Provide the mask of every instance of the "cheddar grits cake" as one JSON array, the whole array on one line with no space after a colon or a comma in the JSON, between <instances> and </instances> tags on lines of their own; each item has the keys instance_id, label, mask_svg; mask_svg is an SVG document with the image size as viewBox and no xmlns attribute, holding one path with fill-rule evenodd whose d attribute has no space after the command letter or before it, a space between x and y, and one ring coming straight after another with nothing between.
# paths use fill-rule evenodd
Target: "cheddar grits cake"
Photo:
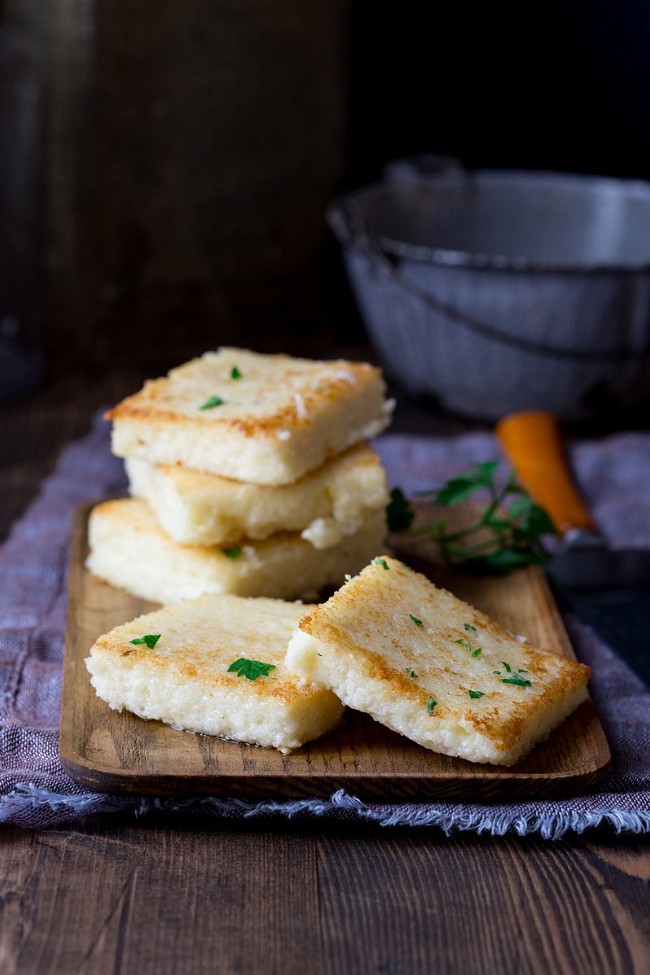
<instances>
[{"instance_id":1,"label":"cheddar grits cake","mask_svg":"<svg viewBox=\"0 0 650 975\"><path fill-rule=\"evenodd\" d=\"M127 458L125 464L131 494L144 500L150 505L164 530L177 542L186 544L211 545L237 542L242 538L265 538L279 531L298 531L317 548L328 548L359 529L366 514L372 510L385 509L390 499L386 476L377 454L367 443L356 445L289 485L278 486L258 485L204 473L179 465L154 465L140 458Z\"/></svg>"},{"instance_id":2,"label":"cheddar grits cake","mask_svg":"<svg viewBox=\"0 0 650 975\"><path fill-rule=\"evenodd\" d=\"M523 758L534 744L547 737L586 697L589 667L521 642L488 617L390 556L380 556L302 619L288 647L287 666L327 686L349 707L368 713L384 725L435 751L477 762L511 765Z\"/></svg>"},{"instance_id":3,"label":"cheddar grits cake","mask_svg":"<svg viewBox=\"0 0 650 975\"><path fill-rule=\"evenodd\" d=\"M115 710L126 709L145 719L157 719L181 729L279 749L285 753L327 732L337 724L344 708L331 691L300 679L286 667L284 660L289 636L309 606L274 600L221 595L204 597L143 615L102 635L92 647L86 662L96 694Z\"/></svg>"},{"instance_id":4,"label":"cheddar grits cake","mask_svg":"<svg viewBox=\"0 0 650 975\"><path fill-rule=\"evenodd\" d=\"M273 485L291 483L350 446L379 434L389 425L393 403L385 398L385 386L380 369L367 363L344 361L315 361L278 354L269 355L236 348L219 348L171 370L166 377L147 381L140 391L122 401L105 415L112 421L112 450L118 457L140 457L153 463L176 464L242 481Z\"/></svg>"},{"instance_id":5,"label":"cheddar grits cake","mask_svg":"<svg viewBox=\"0 0 650 975\"><path fill-rule=\"evenodd\" d=\"M244 539L232 547L183 545L174 542L160 526L148 505L137 498L122 498L99 503L91 510L88 527L89 551L86 566L95 576L140 598L163 604L169 604L208 593L231 593L243 596L263 596L286 599L313 598L323 587L340 585L347 573L357 572L383 547L386 528L385 510L379 509L367 513L357 531L343 538L338 545L319 550L295 532L280 532L266 539L256 541Z\"/></svg>"}]
</instances>

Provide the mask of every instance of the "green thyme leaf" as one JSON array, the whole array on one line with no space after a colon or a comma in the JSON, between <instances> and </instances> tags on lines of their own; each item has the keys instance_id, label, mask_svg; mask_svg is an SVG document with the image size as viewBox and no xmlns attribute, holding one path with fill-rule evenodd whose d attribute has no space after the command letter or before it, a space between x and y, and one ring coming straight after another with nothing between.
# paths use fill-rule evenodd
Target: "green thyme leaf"
<instances>
[{"instance_id":1,"label":"green thyme leaf","mask_svg":"<svg viewBox=\"0 0 650 975\"><path fill-rule=\"evenodd\" d=\"M471 624L467 623L464 624L464 629L467 631L473 632L477 632L477 628Z\"/></svg>"},{"instance_id":2,"label":"green thyme leaf","mask_svg":"<svg viewBox=\"0 0 650 975\"><path fill-rule=\"evenodd\" d=\"M524 687L528 687L532 686L530 680L521 676L520 674L511 674L511 676L502 679L502 683L507 684Z\"/></svg>"},{"instance_id":3,"label":"green thyme leaf","mask_svg":"<svg viewBox=\"0 0 650 975\"><path fill-rule=\"evenodd\" d=\"M277 669L275 665L245 658L238 658L227 668L227 672L236 672L239 677L244 677L252 681L262 676L267 677L273 669Z\"/></svg>"},{"instance_id":4,"label":"green thyme leaf","mask_svg":"<svg viewBox=\"0 0 650 975\"><path fill-rule=\"evenodd\" d=\"M373 560L374 564L381 566L384 570L389 570L389 567L385 559L381 558L377 558Z\"/></svg>"},{"instance_id":5,"label":"green thyme leaf","mask_svg":"<svg viewBox=\"0 0 650 975\"><path fill-rule=\"evenodd\" d=\"M432 697L429 697L427 705L427 710L429 714L432 714L434 710L438 703L436 699Z\"/></svg>"},{"instance_id":6,"label":"green thyme leaf","mask_svg":"<svg viewBox=\"0 0 650 975\"><path fill-rule=\"evenodd\" d=\"M145 645L149 649L153 649L161 637L161 634L146 634L141 637L132 639L129 643L136 645Z\"/></svg>"},{"instance_id":7,"label":"green thyme leaf","mask_svg":"<svg viewBox=\"0 0 650 975\"><path fill-rule=\"evenodd\" d=\"M501 661L503 666L506 671L506 672L510 673L511 672L511 668L509 664L507 662L503 661Z\"/></svg>"},{"instance_id":8,"label":"green thyme leaf","mask_svg":"<svg viewBox=\"0 0 650 975\"><path fill-rule=\"evenodd\" d=\"M459 645L463 646L466 649L470 651L472 650L471 644L466 639L462 638L457 638L454 642Z\"/></svg>"},{"instance_id":9,"label":"green thyme leaf","mask_svg":"<svg viewBox=\"0 0 650 975\"><path fill-rule=\"evenodd\" d=\"M410 528L415 516L415 513L412 508L402 490L398 487L391 490L390 499L386 509L388 529L392 532L402 532L406 531Z\"/></svg>"},{"instance_id":10,"label":"green thyme leaf","mask_svg":"<svg viewBox=\"0 0 650 975\"><path fill-rule=\"evenodd\" d=\"M446 518L439 519L433 523L411 528L411 520L398 530L410 530L411 534L425 534L439 546L442 556L451 564L471 573L505 573L527 564L545 565L551 557L544 544L544 536L557 534L550 518L543 508L534 503L523 487L517 483L514 470L511 470L505 482L499 477L499 461L476 463L473 468L451 479L440 488L422 493L438 505L451 507L460 504L475 495L485 497L485 503L472 523L461 529L451 529Z\"/></svg>"},{"instance_id":11,"label":"green thyme leaf","mask_svg":"<svg viewBox=\"0 0 650 975\"><path fill-rule=\"evenodd\" d=\"M204 410L211 409L218 406L222 405L226 402L218 395L213 395L201 405L200 410Z\"/></svg>"},{"instance_id":12,"label":"green thyme leaf","mask_svg":"<svg viewBox=\"0 0 650 975\"><path fill-rule=\"evenodd\" d=\"M423 623L421 619L418 618L412 614L409 614L410 618L414 624L418 627L423 627Z\"/></svg>"},{"instance_id":13,"label":"green thyme leaf","mask_svg":"<svg viewBox=\"0 0 650 975\"><path fill-rule=\"evenodd\" d=\"M472 651L471 656L474 658L478 657L482 652L482 648L481 647L477 647Z\"/></svg>"},{"instance_id":14,"label":"green thyme leaf","mask_svg":"<svg viewBox=\"0 0 650 975\"><path fill-rule=\"evenodd\" d=\"M415 680L417 680L419 675L412 669L407 667L405 670L406 670L407 675L411 678Z\"/></svg>"},{"instance_id":15,"label":"green thyme leaf","mask_svg":"<svg viewBox=\"0 0 650 975\"><path fill-rule=\"evenodd\" d=\"M478 699L484 696L484 692L469 689L468 692L470 699Z\"/></svg>"},{"instance_id":16,"label":"green thyme leaf","mask_svg":"<svg viewBox=\"0 0 650 975\"><path fill-rule=\"evenodd\" d=\"M524 530L538 534L553 534L555 530L550 518L545 510L537 504L526 494L519 494L511 503L508 510L509 517L518 521Z\"/></svg>"},{"instance_id":17,"label":"green thyme leaf","mask_svg":"<svg viewBox=\"0 0 650 975\"><path fill-rule=\"evenodd\" d=\"M227 557L233 560L239 557L242 551L242 545L235 545L230 547L223 547L221 550Z\"/></svg>"},{"instance_id":18,"label":"green thyme leaf","mask_svg":"<svg viewBox=\"0 0 650 975\"><path fill-rule=\"evenodd\" d=\"M237 380L242 378L242 374L237 366L233 366L230 373L230 379Z\"/></svg>"}]
</instances>

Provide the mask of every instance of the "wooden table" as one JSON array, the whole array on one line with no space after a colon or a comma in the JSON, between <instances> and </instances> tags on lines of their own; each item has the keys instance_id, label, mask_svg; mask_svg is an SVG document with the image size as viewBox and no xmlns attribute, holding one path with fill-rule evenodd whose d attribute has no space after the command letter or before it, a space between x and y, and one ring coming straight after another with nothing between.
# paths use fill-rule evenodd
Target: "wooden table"
<instances>
[{"instance_id":1,"label":"wooden table","mask_svg":"<svg viewBox=\"0 0 650 975\"><path fill-rule=\"evenodd\" d=\"M447 837L440 832L310 823L192 823L179 815L136 821L116 815L89 817L70 827L28 831L4 826L0 832L0 969L3 974L134 973L149 975L212 973L376 973L382 975L421 973L578 973L636 975L650 972L650 837L619 837L605 830L558 841L459 834ZM0 536L29 504L65 442L86 432L92 412L138 387L138 372L96 374L59 375L25 403L0 409ZM395 429L415 423L419 432L463 432L463 422L436 417L404 405Z\"/></svg>"}]
</instances>

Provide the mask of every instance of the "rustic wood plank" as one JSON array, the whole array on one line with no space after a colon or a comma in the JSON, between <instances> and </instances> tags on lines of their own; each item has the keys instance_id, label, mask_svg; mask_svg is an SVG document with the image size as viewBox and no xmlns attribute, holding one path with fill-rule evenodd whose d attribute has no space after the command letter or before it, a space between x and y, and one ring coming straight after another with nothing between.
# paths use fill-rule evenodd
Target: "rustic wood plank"
<instances>
[{"instance_id":1,"label":"rustic wood plank","mask_svg":"<svg viewBox=\"0 0 650 975\"><path fill-rule=\"evenodd\" d=\"M584 790L604 772L610 760L609 749L592 703L588 700L544 742L513 768L473 764L429 751L388 730L365 716L348 711L342 727L285 757L280 752L175 730L158 721L145 721L127 712L113 712L94 692L83 660L97 636L153 607L97 579L84 568L87 554L87 519L91 506L84 506L76 516L70 555L68 630L64 671L60 751L65 770L76 780L95 791L183 795L221 795L241 797L277 797L326 796L343 787L366 799L454 797L488 798L557 795ZM532 642L569 657L574 653L544 577L534 566L503 577L443 577L446 585L515 632L526 634Z\"/></svg>"},{"instance_id":2,"label":"rustic wood plank","mask_svg":"<svg viewBox=\"0 0 650 975\"><path fill-rule=\"evenodd\" d=\"M318 927L317 887L303 883L306 875L315 876L315 843L309 836L250 831L240 833L120 827L107 829L41 832L35 835L26 850L23 833L14 830L6 839L0 948L2 975L18 972L59 973L178 973L309 970L311 946L303 934Z\"/></svg>"},{"instance_id":3,"label":"rustic wood plank","mask_svg":"<svg viewBox=\"0 0 650 975\"><path fill-rule=\"evenodd\" d=\"M401 837L398 850L389 843L377 843L375 838L355 836L352 842L324 838L320 844L326 887L323 900L331 972L362 971L409 972L459 972L492 975L496 972L557 973L585 972L638 973L646 972L648 936L639 919L627 911L609 883L622 886L626 892L643 889L643 883L608 873L608 884L601 863L590 862L566 842L545 843L536 839L443 838L415 834ZM370 926L382 936L369 941L363 934Z\"/></svg>"},{"instance_id":4,"label":"rustic wood plank","mask_svg":"<svg viewBox=\"0 0 650 975\"><path fill-rule=\"evenodd\" d=\"M647 913L647 885L640 852L650 845L642 839L627 843L639 872L614 867L621 841L603 838L595 844L458 835L446 838L437 831L410 832L363 828L234 825L206 827L172 817L153 818L136 826L112 820L71 829L34 832L28 844L20 829L4 833L0 947L3 975L38 971L40 975L133 972L143 975L258 972L396 973L444 972L448 975L492 975L497 972L615 975L645 975L650 941Z\"/></svg>"}]
</instances>

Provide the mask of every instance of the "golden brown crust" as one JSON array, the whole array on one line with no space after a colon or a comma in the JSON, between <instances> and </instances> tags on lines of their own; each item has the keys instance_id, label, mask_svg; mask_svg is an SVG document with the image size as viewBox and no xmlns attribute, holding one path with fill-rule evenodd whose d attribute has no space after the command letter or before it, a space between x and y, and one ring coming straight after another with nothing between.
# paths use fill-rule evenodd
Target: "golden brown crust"
<instances>
[{"instance_id":1,"label":"golden brown crust","mask_svg":"<svg viewBox=\"0 0 650 975\"><path fill-rule=\"evenodd\" d=\"M491 742L496 753L509 753L528 737L530 729L545 726L553 713L562 714L566 701L578 700L591 674L589 666L534 647L515 638L489 617L386 554L379 557L329 599L301 620L298 628L323 644L333 661L340 658L344 667L354 666L356 672L375 687L380 714L383 698L412 700L424 711L432 699L430 722L464 727Z\"/></svg>"},{"instance_id":2,"label":"golden brown crust","mask_svg":"<svg viewBox=\"0 0 650 975\"><path fill-rule=\"evenodd\" d=\"M276 436L280 430L297 430L307 428L312 424L314 416L330 403L346 398L355 382L360 389L379 383L383 389L380 369L370 364L343 360L318 362L279 355L262 356L242 350L224 350L223 363L216 353L209 357L196 358L170 372L168 376L147 380L140 391L125 398L104 414L107 420L129 419L164 424L214 426L235 430L247 437ZM245 364L244 378L254 391L250 403L238 399L231 411L226 390L234 387L227 370L232 367L232 355ZM201 405L218 390L224 391L223 409L201 412ZM187 396L192 396L196 412L188 413ZM282 403L284 390L298 399ZM236 392L245 387L243 379ZM182 387L177 381L183 379Z\"/></svg>"},{"instance_id":3,"label":"golden brown crust","mask_svg":"<svg viewBox=\"0 0 650 975\"><path fill-rule=\"evenodd\" d=\"M321 361L255 353L247 350L225 348L186 362L164 377L147 381L139 392L127 397L104 415L113 423L111 447L116 456L140 458L158 464L180 463L189 468L257 484L279 485L292 483L356 443L371 439L389 425L393 403L385 398L385 386L380 369L370 364L343 360Z\"/></svg>"},{"instance_id":4,"label":"golden brown crust","mask_svg":"<svg viewBox=\"0 0 650 975\"><path fill-rule=\"evenodd\" d=\"M231 596L207 596L175 607L166 607L115 628L97 639L90 650L91 656L120 660L126 656L134 666L143 665L150 671L162 670L196 682L208 690L212 687L244 689L256 697L273 697L289 705L305 698L316 689L312 682L305 682L283 666L287 640L303 612L311 608L309 604ZM275 669L267 676L250 681L227 669L240 655L272 664ZM161 633L160 641L152 648L131 643L132 638L141 636L145 633Z\"/></svg>"}]
</instances>

